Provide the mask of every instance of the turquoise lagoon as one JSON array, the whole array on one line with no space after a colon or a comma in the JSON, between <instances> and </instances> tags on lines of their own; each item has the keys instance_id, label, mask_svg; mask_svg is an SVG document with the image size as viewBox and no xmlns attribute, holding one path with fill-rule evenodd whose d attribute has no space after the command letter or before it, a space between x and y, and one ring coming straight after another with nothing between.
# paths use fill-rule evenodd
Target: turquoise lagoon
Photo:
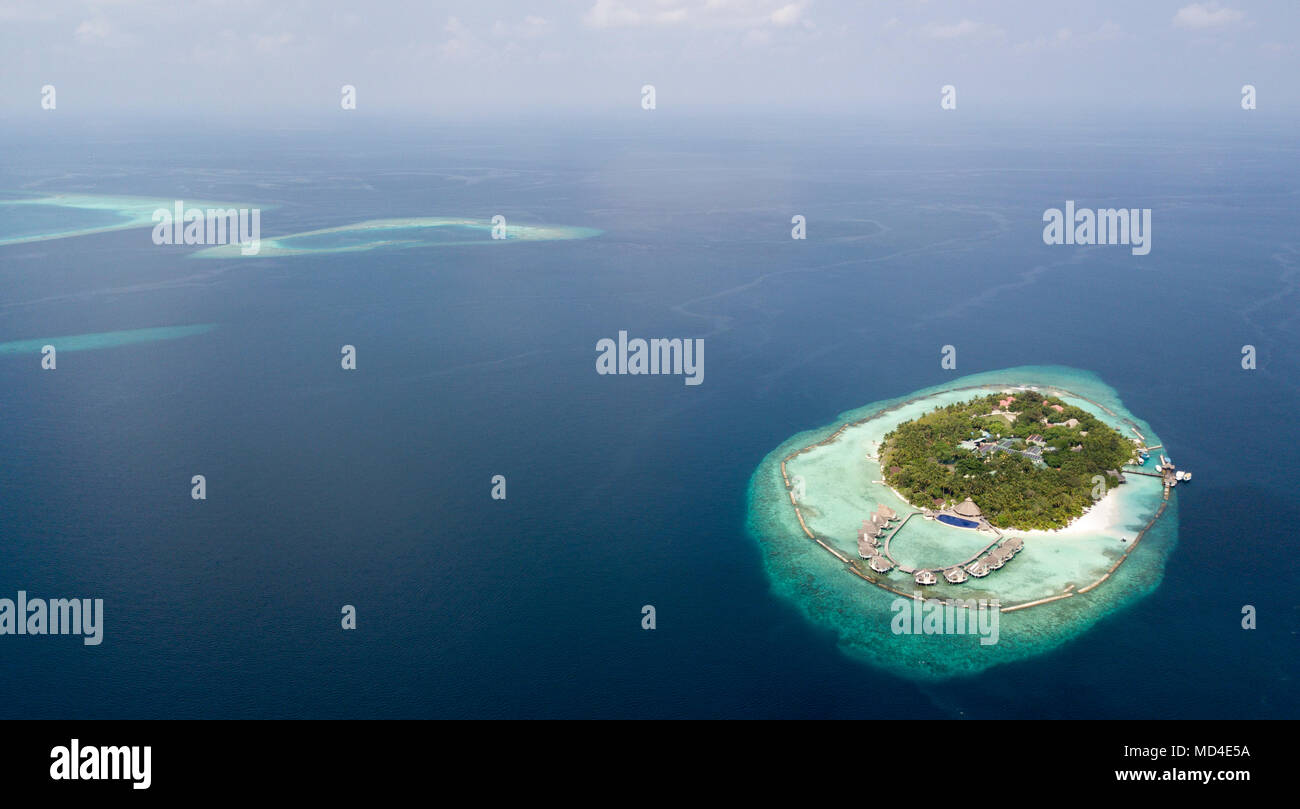
<instances>
[{"instance_id":1,"label":"turquoise lagoon","mask_svg":"<svg viewBox=\"0 0 1300 809\"><path fill-rule=\"evenodd\" d=\"M1065 643L1157 587L1177 537L1176 493L1163 513L1115 572L1089 592L1000 615L999 642L983 646L976 635L893 634L891 625L898 596L859 578L802 532L781 475L780 462L792 452L826 438L846 422L871 419L846 430L833 442L789 460L786 473L803 480L801 510L810 529L850 559L857 558L856 531L878 502L905 515L916 510L883 484L875 453L882 436L896 425L941 405L1023 385L1058 394L1132 437L1134 425L1151 446L1161 442L1148 425L1125 409L1117 393L1092 373L1069 368L1032 366L977 374L843 413L834 423L794 435L762 460L750 481L748 531L759 545L774 592L793 603L809 621L834 631L845 654L913 680L936 680L978 673L990 667L1039 655ZM1004 531L1004 535L1022 537L1026 546L1014 559L985 578L954 585L945 582L922 588L898 570L878 578L891 588L909 594L923 590L925 598L996 599L1005 607L1083 588L1103 576L1160 508L1163 489L1158 479L1128 475L1129 482L1112 490L1094 510L1060 532ZM937 567L965 560L993 541L988 534L917 517L910 518L891 541L891 554L908 567ZM1113 414L1070 393L1097 401Z\"/></svg>"},{"instance_id":2,"label":"turquoise lagoon","mask_svg":"<svg viewBox=\"0 0 1300 809\"><path fill-rule=\"evenodd\" d=\"M173 212L176 200L147 197L62 193L36 195L0 194L0 245L24 243L75 237L120 230L154 226L154 212L162 208ZM247 203L226 203L183 199L186 208L258 208L268 210L274 206L260 206Z\"/></svg>"}]
</instances>

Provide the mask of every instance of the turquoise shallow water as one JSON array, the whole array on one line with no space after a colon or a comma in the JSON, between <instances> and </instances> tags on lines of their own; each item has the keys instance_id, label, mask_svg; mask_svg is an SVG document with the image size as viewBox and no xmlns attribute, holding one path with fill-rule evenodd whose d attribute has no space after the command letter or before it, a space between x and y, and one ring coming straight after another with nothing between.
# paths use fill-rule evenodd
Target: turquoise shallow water
<instances>
[{"instance_id":1,"label":"turquoise shallow water","mask_svg":"<svg viewBox=\"0 0 1300 809\"><path fill-rule=\"evenodd\" d=\"M1056 386L1104 404L1120 419L1091 404L1087 409L1131 435L1123 419L1130 419L1152 444L1160 442L1147 424L1127 411L1113 389L1088 372L1058 367L1024 367L967 376L942 385L846 412L830 425L795 435L767 456L751 479L749 498L749 531L762 548L766 571L776 592L796 605L809 621L836 631L844 653L912 679L930 680L977 673L992 666L1044 653L1087 631L1096 622L1153 590L1159 583L1168 554L1176 544L1177 496L1128 558L1104 583L1087 593L1001 615L998 643L983 646L974 635L898 635L891 630L892 604L899 597L860 579L802 533L781 477L780 461L792 452L827 437L846 422L862 419L920 396L938 397L891 411L891 418L910 418L942 401L965 399L975 394L949 390L979 384ZM1116 530L1060 535L1010 531L1025 538L1025 551L989 577L959 585L940 584L924 589L927 598L998 598L1007 606L1057 594L1070 585L1080 589L1104 573L1160 505L1161 491L1158 480L1138 478L1112 492L1121 516ZM809 527L850 558L856 558L855 530L874 503L882 501L904 514L911 509L884 486L872 483L880 468L867 460L887 426L870 423L845 431L836 442L787 462L787 472L802 477L807 488L804 511ZM899 561L916 567L963 561L993 540L986 535L917 518L912 518L892 541ZM908 594L919 590L909 576L895 571L886 579L893 588Z\"/></svg>"},{"instance_id":2,"label":"turquoise shallow water","mask_svg":"<svg viewBox=\"0 0 1300 809\"><path fill-rule=\"evenodd\" d=\"M0 354L19 354L40 353L44 345L53 345L59 352L105 349L141 343L178 339L205 333L214 329L214 323L182 326L149 328L43 338L31 338L0 343Z\"/></svg>"},{"instance_id":3,"label":"turquoise shallow water","mask_svg":"<svg viewBox=\"0 0 1300 809\"><path fill-rule=\"evenodd\" d=\"M365 231L357 230L345 230L280 238L275 240L278 245L291 249L332 251L347 248L372 245L378 242L400 242L433 244L466 240L490 240L490 233L485 229L466 226L449 226L441 228L406 228L395 226L387 228L378 228Z\"/></svg>"},{"instance_id":4,"label":"turquoise shallow water","mask_svg":"<svg viewBox=\"0 0 1300 809\"><path fill-rule=\"evenodd\" d=\"M39 238L64 231L77 231L111 228L129 223L131 219L117 212L104 209L75 208L47 205L8 205L3 208L3 214L0 218L0 244L13 243Z\"/></svg>"},{"instance_id":5,"label":"turquoise shallow water","mask_svg":"<svg viewBox=\"0 0 1300 809\"><path fill-rule=\"evenodd\" d=\"M173 211L176 200L149 197L68 193L36 195L21 195L6 193L0 196L0 245L13 244L83 236L119 230L154 226L154 213L160 209ZM199 200L181 200L186 208L259 208L247 203L222 203ZM275 206L259 206L269 210Z\"/></svg>"},{"instance_id":6,"label":"turquoise shallow water","mask_svg":"<svg viewBox=\"0 0 1300 809\"><path fill-rule=\"evenodd\" d=\"M192 254L195 258L220 258L316 255L386 249L402 249L529 241L553 241L591 238L602 233L598 229L557 225L509 224L502 239L492 239L493 227L490 220L457 219L436 217L411 217L393 219L371 220L335 227L265 238L256 253L244 253L236 244L211 247Z\"/></svg>"}]
</instances>

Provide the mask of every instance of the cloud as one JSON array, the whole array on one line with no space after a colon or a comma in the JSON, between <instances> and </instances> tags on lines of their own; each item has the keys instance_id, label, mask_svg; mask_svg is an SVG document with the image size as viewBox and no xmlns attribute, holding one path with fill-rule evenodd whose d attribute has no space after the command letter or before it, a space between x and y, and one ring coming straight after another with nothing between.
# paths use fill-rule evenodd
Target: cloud
<instances>
[{"instance_id":1,"label":"cloud","mask_svg":"<svg viewBox=\"0 0 1300 809\"><path fill-rule=\"evenodd\" d=\"M478 59L484 52L484 45L480 38L476 35L455 16L450 16L443 27L444 32L448 33L450 37L438 46L438 55L444 60L454 62L472 61Z\"/></svg>"},{"instance_id":2,"label":"cloud","mask_svg":"<svg viewBox=\"0 0 1300 809\"><path fill-rule=\"evenodd\" d=\"M56 19L55 13L43 3L33 2L26 0L7 0L4 4L0 4L0 22L47 22Z\"/></svg>"},{"instance_id":3,"label":"cloud","mask_svg":"<svg viewBox=\"0 0 1300 809\"><path fill-rule=\"evenodd\" d=\"M547 54L545 61L554 62L557 51L546 49L546 38L552 28L549 21L539 16L528 15L519 20L497 20L490 26L475 30L455 16L448 17L442 28L448 37L436 46L433 54L442 61L469 64L503 64L517 62L541 61L543 53Z\"/></svg>"},{"instance_id":4,"label":"cloud","mask_svg":"<svg viewBox=\"0 0 1300 809\"><path fill-rule=\"evenodd\" d=\"M1051 36L1042 35L1016 45L1014 51L1019 52L1027 52L1071 49L1101 43L1118 41L1129 37L1122 27L1109 20L1100 25L1095 31L1078 33L1068 28L1060 28Z\"/></svg>"},{"instance_id":5,"label":"cloud","mask_svg":"<svg viewBox=\"0 0 1300 809\"><path fill-rule=\"evenodd\" d=\"M795 24L802 15L803 9L802 5L795 3L790 3L772 12L770 18L773 24L780 26L786 26Z\"/></svg>"},{"instance_id":6,"label":"cloud","mask_svg":"<svg viewBox=\"0 0 1300 809\"><path fill-rule=\"evenodd\" d=\"M601 29L625 27L680 26L703 29L729 28L756 29L767 27L790 27L802 22L805 27L812 25L803 18L810 0L666 0L596 0L581 20L589 27Z\"/></svg>"},{"instance_id":7,"label":"cloud","mask_svg":"<svg viewBox=\"0 0 1300 809\"><path fill-rule=\"evenodd\" d=\"M583 22L590 27L603 28L640 25L646 22L646 17L640 12L632 9L623 4L620 0L598 0L583 18Z\"/></svg>"},{"instance_id":8,"label":"cloud","mask_svg":"<svg viewBox=\"0 0 1300 809\"><path fill-rule=\"evenodd\" d=\"M1244 13L1236 9L1221 7L1215 2L1209 3L1194 3L1179 9L1173 17L1173 24L1178 27L1193 29L1204 29L1220 27L1241 21L1244 17Z\"/></svg>"},{"instance_id":9,"label":"cloud","mask_svg":"<svg viewBox=\"0 0 1300 809\"><path fill-rule=\"evenodd\" d=\"M492 36L499 38L533 39L544 35L551 29L548 20L534 15L528 15L521 21L516 22L496 21L492 28Z\"/></svg>"},{"instance_id":10,"label":"cloud","mask_svg":"<svg viewBox=\"0 0 1300 809\"><path fill-rule=\"evenodd\" d=\"M74 35L78 41L84 44L90 44L105 41L113 31L103 18L98 19L82 21L74 31Z\"/></svg>"},{"instance_id":11,"label":"cloud","mask_svg":"<svg viewBox=\"0 0 1300 809\"><path fill-rule=\"evenodd\" d=\"M965 19L957 23L951 24L933 24L924 28L924 34L934 39L949 40L977 38L1000 38L1006 33L997 26Z\"/></svg>"},{"instance_id":12,"label":"cloud","mask_svg":"<svg viewBox=\"0 0 1300 809\"><path fill-rule=\"evenodd\" d=\"M279 52L286 46L290 44L294 41L294 35L289 33L275 34L277 35L261 34L252 35L252 41L257 51L267 54L274 54Z\"/></svg>"}]
</instances>

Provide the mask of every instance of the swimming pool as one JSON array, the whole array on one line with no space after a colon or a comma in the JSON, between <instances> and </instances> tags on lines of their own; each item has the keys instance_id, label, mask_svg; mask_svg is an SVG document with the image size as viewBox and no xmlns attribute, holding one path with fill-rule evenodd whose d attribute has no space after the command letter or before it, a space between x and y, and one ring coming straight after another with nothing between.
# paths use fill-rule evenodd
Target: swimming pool
<instances>
[{"instance_id":1,"label":"swimming pool","mask_svg":"<svg viewBox=\"0 0 1300 809\"><path fill-rule=\"evenodd\" d=\"M940 514L935 518L939 521L952 526L963 528L979 528L979 523L974 521L968 520L945 514Z\"/></svg>"}]
</instances>

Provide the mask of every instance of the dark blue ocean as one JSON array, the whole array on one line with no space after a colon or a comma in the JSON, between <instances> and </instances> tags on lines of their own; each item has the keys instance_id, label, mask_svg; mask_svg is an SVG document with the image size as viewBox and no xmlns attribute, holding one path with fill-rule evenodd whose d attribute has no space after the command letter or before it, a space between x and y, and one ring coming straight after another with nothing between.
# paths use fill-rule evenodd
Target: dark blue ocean
<instances>
[{"instance_id":1,"label":"dark blue ocean","mask_svg":"<svg viewBox=\"0 0 1300 809\"><path fill-rule=\"evenodd\" d=\"M1292 126L1244 115L1213 121L1008 122L681 118L663 111L619 120L426 125L362 119L278 129L77 120L8 126L0 136L0 192L122 195L258 203L264 237L391 217L449 216L600 228L596 239L239 259L188 259L194 248L154 246L148 228L0 246L0 342L212 323L212 331L179 339L64 353L47 373L36 353L0 354L0 593L104 598L104 643L89 648L73 637L0 636L0 717L1299 717L1296 450L1300 443L1300 154ZM959 375L1033 363L1092 370L1155 429L1196 482L1177 490L1179 537L1158 590L1054 652L968 678L921 686L857 663L770 588L758 544L745 531L748 480L762 458L793 433L831 422L841 411L942 383L940 346L957 347ZM1152 251L1044 245L1041 213L1070 199L1089 207L1152 208ZM704 384L691 388L678 376L598 376L595 343L623 329L632 336L705 338ZM340 370L341 345L357 346L358 371ZM190 499L191 475L207 476L207 500ZM358 629L341 630L341 605L356 605ZM807 240L790 239L792 215L807 217ZM1257 609L1258 629L1241 629L1242 605ZM644 604L657 607L657 629L640 628ZM1245 344L1257 347L1258 369L1240 367ZM489 496L496 474L507 477L507 499Z\"/></svg>"}]
</instances>

